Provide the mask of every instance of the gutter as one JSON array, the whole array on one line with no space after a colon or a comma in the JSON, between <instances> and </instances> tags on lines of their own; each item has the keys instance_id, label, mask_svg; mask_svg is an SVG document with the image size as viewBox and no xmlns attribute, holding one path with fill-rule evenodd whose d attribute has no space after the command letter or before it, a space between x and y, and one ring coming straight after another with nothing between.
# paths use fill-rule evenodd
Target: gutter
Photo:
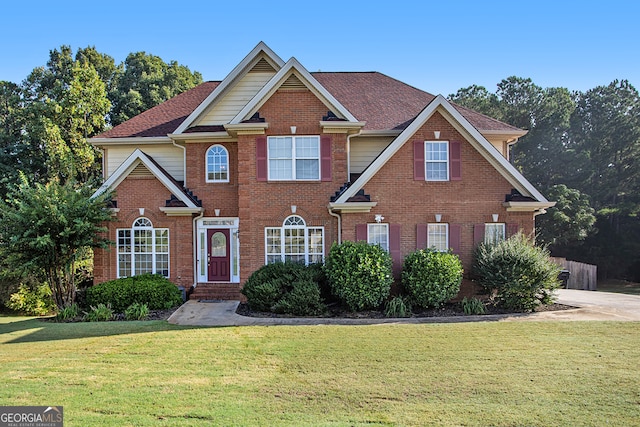
<instances>
[{"instance_id":1,"label":"gutter","mask_svg":"<svg viewBox=\"0 0 640 427\"><path fill-rule=\"evenodd\" d=\"M341 236L341 215L337 213L334 212L331 206L327 206L328 212L333 217L337 218L338 232L338 236L337 243L340 244L342 243Z\"/></svg>"}]
</instances>

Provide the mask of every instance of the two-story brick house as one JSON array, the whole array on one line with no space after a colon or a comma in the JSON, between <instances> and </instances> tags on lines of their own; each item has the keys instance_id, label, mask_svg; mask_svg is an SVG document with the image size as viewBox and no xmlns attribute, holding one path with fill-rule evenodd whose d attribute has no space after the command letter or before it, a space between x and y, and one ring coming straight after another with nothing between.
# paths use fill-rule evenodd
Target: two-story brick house
<instances>
[{"instance_id":1,"label":"two-story brick house","mask_svg":"<svg viewBox=\"0 0 640 427\"><path fill-rule=\"evenodd\" d=\"M535 216L551 205L508 161L509 146L526 132L375 72L309 72L294 58L285 62L261 42L222 81L206 82L90 140L103 154L105 182L99 191L115 189L114 222L109 224L109 237L117 244L111 250L96 251L94 265L95 282L148 272L160 273L203 298L239 298L241 285L260 266L277 260L322 261L334 242L358 239L381 245L391 253L397 273L405 255L419 248L453 249L469 271L474 247L479 241L500 239L518 230L533 233Z\"/></svg>"}]
</instances>

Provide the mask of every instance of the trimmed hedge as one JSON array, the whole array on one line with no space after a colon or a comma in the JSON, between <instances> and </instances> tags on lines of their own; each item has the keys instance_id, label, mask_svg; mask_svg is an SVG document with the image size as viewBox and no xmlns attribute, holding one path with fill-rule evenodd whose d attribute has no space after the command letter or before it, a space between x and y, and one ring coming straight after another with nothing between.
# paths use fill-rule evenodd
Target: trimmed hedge
<instances>
[{"instance_id":1,"label":"trimmed hedge","mask_svg":"<svg viewBox=\"0 0 640 427\"><path fill-rule=\"evenodd\" d=\"M409 254L404 261L402 275L402 284L412 303L423 308L438 307L456 296L459 292L463 274L462 264L458 257L452 253L436 251L432 249L422 249Z\"/></svg>"},{"instance_id":2,"label":"trimmed hedge","mask_svg":"<svg viewBox=\"0 0 640 427\"><path fill-rule=\"evenodd\" d=\"M506 308L523 311L532 311L539 305L553 303L553 291L558 288L560 267L549 258L549 253L546 249L534 245L533 241L523 234L519 233L506 240L493 245L481 244L476 251L473 269L479 283L488 293L493 294L495 303Z\"/></svg>"},{"instance_id":3,"label":"trimmed hedge","mask_svg":"<svg viewBox=\"0 0 640 427\"><path fill-rule=\"evenodd\" d=\"M344 305L351 311L358 311L378 308L388 298L393 280L392 273L392 262L391 255L376 245L371 245L365 242L354 242L346 241L338 245L334 243L326 260L325 271L333 293L340 301Z\"/></svg>"},{"instance_id":4,"label":"trimmed hedge","mask_svg":"<svg viewBox=\"0 0 640 427\"><path fill-rule=\"evenodd\" d=\"M94 286L87 289L86 298L86 303L90 306L96 306L99 304L110 304L112 309L118 313L122 313L130 306L135 303L142 304L146 304L150 310L156 310L172 308L182 304L182 294L178 287L166 278L160 275L145 274L131 277L118 279L102 283Z\"/></svg>"},{"instance_id":5,"label":"trimmed hedge","mask_svg":"<svg viewBox=\"0 0 640 427\"><path fill-rule=\"evenodd\" d=\"M321 293L321 285L325 280L322 269L316 265L306 266L300 263L288 262L278 262L265 265L253 273L245 283L241 291L247 298L248 303L251 309L258 311L272 312L302 316L307 315L318 315L326 309Z\"/></svg>"}]
</instances>

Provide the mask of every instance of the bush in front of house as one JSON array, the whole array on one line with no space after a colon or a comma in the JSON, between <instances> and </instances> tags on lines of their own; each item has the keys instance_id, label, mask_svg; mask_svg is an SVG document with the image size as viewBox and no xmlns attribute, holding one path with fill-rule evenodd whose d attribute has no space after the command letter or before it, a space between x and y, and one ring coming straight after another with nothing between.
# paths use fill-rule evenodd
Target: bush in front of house
<instances>
[{"instance_id":1,"label":"bush in front of house","mask_svg":"<svg viewBox=\"0 0 640 427\"><path fill-rule=\"evenodd\" d=\"M136 276L109 281L88 288L86 294L86 301L87 305L96 307L100 304L109 305L116 313L123 313L130 306L135 303L147 305L150 310L159 310L172 308L182 304L182 294L177 286L161 275L144 274Z\"/></svg>"},{"instance_id":2,"label":"bush in front of house","mask_svg":"<svg viewBox=\"0 0 640 427\"><path fill-rule=\"evenodd\" d=\"M421 249L410 254L404 259L402 274L402 284L411 302L416 306L425 308L438 307L455 297L459 292L462 279L463 271L460 259L452 253L436 251L432 249Z\"/></svg>"},{"instance_id":3,"label":"bush in front of house","mask_svg":"<svg viewBox=\"0 0 640 427\"><path fill-rule=\"evenodd\" d=\"M247 298L247 303L252 310L304 316L305 315L317 315L323 312L326 307L321 296L320 283L325 280L322 269L315 265L306 266L302 264L293 262L277 262L262 266L247 279L241 291Z\"/></svg>"},{"instance_id":4,"label":"bush in front of house","mask_svg":"<svg viewBox=\"0 0 640 427\"><path fill-rule=\"evenodd\" d=\"M518 233L506 240L492 245L482 244L476 249L473 271L479 283L492 297L496 304L509 309L527 312L532 311L538 306L553 302L553 291L559 287L558 275L561 267L551 261L548 251L544 248L535 246L534 242L522 233Z\"/></svg>"},{"instance_id":5,"label":"bush in front of house","mask_svg":"<svg viewBox=\"0 0 640 427\"><path fill-rule=\"evenodd\" d=\"M392 260L390 255L379 246L369 244L365 242L356 242L346 241L340 244L333 244L325 263L325 270L332 292L346 308L352 311L358 311L378 308L388 298L393 280L392 273Z\"/></svg>"}]
</instances>

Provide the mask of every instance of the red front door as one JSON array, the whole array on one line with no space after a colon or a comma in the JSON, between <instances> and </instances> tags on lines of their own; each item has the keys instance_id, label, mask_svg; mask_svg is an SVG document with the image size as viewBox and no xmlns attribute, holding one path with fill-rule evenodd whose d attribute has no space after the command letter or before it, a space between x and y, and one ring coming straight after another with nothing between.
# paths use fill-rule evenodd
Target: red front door
<instances>
[{"instance_id":1,"label":"red front door","mask_svg":"<svg viewBox=\"0 0 640 427\"><path fill-rule=\"evenodd\" d=\"M209 243L208 270L208 281L212 282L217 281L226 282L230 281L230 236L229 229L211 229L207 230L208 245Z\"/></svg>"}]
</instances>

